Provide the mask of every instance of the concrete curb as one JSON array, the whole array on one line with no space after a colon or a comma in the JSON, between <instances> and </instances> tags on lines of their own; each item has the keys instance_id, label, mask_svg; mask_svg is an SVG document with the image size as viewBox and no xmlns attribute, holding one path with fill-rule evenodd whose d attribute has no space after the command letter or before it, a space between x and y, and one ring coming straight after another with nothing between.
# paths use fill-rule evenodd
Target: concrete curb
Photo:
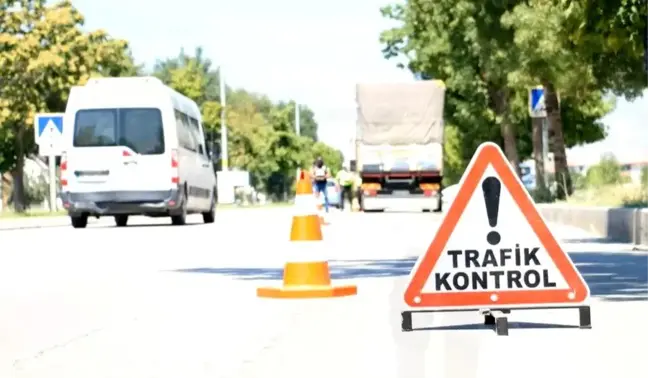
<instances>
[{"instance_id":1,"label":"concrete curb","mask_svg":"<svg viewBox=\"0 0 648 378\"><path fill-rule=\"evenodd\" d=\"M574 206L550 204L539 204L538 207L547 221L576 227L610 240L622 243L632 243L643 249L648 245L648 209L640 209L597 207ZM70 226L69 218L65 216L42 217L7 219L0 219L0 231L7 230L33 229Z\"/></svg>"},{"instance_id":2,"label":"concrete curb","mask_svg":"<svg viewBox=\"0 0 648 378\"><path fill-rule=\"evenodd\" d=\"M60 227L69 226L70 224L69 218L65 216L53 216L49 217L34 217L20 218L0 219L0 231L8 230L33 229L55 227Z\"/></svg>"},{"instance_id":3,"label":"concrete curb","mask_svg":"<svg viewBox=\"0 0 648 378\"><path fill-rule=\"evenodd\" d=\"M541 204L537 206L547 221L568 225L580 228L610 240L622 243L631 243L637 245L648 245L648 209L615 208L609 207L595 207L573 206L550 204Z\"/></svg>"},{"instance_id":4,"label":"concrete curb","mask_svg":"<svg viewBox=\"0 0 648 378\"><path fill-rule=\"evenodd\" d=\"M68 216L46 216L44 217L34 217L18 218L0 219L0 232L3 231L33 229L64 227L72 227ZM105 222L103 219L90 218L88 222L89 225Z\"/></svg>"}]
</instances>

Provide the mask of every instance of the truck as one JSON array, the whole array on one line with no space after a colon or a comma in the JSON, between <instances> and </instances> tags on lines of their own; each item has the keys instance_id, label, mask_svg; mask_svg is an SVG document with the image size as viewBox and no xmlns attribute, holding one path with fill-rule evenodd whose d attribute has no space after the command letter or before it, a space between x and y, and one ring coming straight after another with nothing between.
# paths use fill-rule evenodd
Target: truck
<instances>
[{"instance_id":1,"label":"truck","mask_svg":"<svg viewBox=\"0 0 648 378\"><path fill-rule=\"evenodd\" d=\"M358 192L361 211L367 212L403 208L415 208L425 211L441 212L443 207L441 197L443 173L444 112L445 84L438 80L426 80L407 83L365 83L356 85L357 120L355 139L355 162L356 172L361 181Z\"/></svg>"}]
</instances>

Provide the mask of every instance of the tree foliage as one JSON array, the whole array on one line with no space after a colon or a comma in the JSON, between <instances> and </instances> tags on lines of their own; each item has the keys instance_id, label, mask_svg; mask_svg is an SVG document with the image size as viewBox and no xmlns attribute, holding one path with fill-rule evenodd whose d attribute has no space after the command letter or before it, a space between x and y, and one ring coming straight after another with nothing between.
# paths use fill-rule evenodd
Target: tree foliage
<instances>
[{"instance_id":1,"label":"tree foliage","mask_svg":"<svg viewBox=\"0 0 648 378\"><path fill-rule=\"evenodd\" d=\"M648 9L648 2L643 0L562 0L562 5L572 12L572 39L576 48L592 63L594 76L602 87L610 90L616 94L631 98L641 95L648 82L648 75L644 66L644 56L648 35L647 19Z\"/></svg>"},{"instance_id":2,"label":"tree foliage","mask_svg":"<svg viewBox=\"0 0 648 378\"><path fill-rule=\"evenodd\" d=\"M556 134L552 142L554 151L599 140L605 137L605 129L599 120L613 109L614 102L603 94L609 91L632 97L647 85L641 58L641 32L645 26L645 4L643 18L639 17L641 0L558 0L500 1L454 0L409 0L382 8L383 16L399 22L397 26L383 32L381 36L384 57L405 59L408 70L427 79L441 79L447 84L445 123L452 125L451 132L446 133L446 152L453 151L453 159L446 157L449 176L458 176L454 171L464 165L481 142L488 140L503 145L511 163L530 157L533 150L531 139L531 121L528 114L528 91L530 87L541 84L556 90L560 97L559 123L551 126ZM567 171L566 163L559 170Z\"/></svg>"},{"instance_id":3,"label":"tree foliage","mask_svg":"<svg viewBox=\"0 0 648 378\"><path fill-rule=\"evenodd\" d=\"M16 211L24 210L23 161L25 155L34 151L33 126L34 114L41 112L59 112L64 111L70 87L86 81L93 76L114 76L132 74L139 69L133 63L126 41L113 39L103 30L87 32L82 29L84 18L67 0L51 5L46 5L44 0L1 0L0 5L0 110L0 171L11 171L14 179L14 192Z\"/></svg>"},{"instance_id":4,"label":"tree foliage","mask_svg":"<svg viewBox=\"0 0 648 378\"><path fill-rule=\"evenodd\" d=\"M317 141L317 124L314 118L314 114L308 107L301 105L300 124L300 137L295 133L295 102L273 102L267 96L249 92L243 89L234 89L226 87L226 124L228 132L228 162L231 167L249 171L252 177L252 183L259 189L264 190L276 198L284 198L292 186L297 168L306 168L313 160L315 155L322 155L329 166L338 169L343 161L339 151L323 143ZM181 93L197 102L201 109L204 123L211 145L220 152L221 120L220 78L218 70L211 61L203 56L202 49L197 48L193 55L189 55L182 50L178 56L158 61L155 66L153 74Z\"/></svg>"},{"instance_id":5,"label":"tree foliage","mask_svg":"<svg viewBox=\"0 0 648 378\"><path fill-rule=\"evenodd\" d=\"M53 3L42 0L0 0L0 172L11 172L13 179L13 194L16 210L23 211L27 205L23 174L24 156L35 152L33 125L34 116L38 113L63 112L71 86L82 85L92 76L135 76L145 74L143 67L135 64L127 41L112 38L105 30L84 31L84 16L67 0ZM306 167L317 152L332 160L327 163L335 168L340 166L339 151L317 141L317 125L312 111L306 105L301 108L301 137L294 132L294 102L275 103L266 96L252 93L239 89L226 88L228 97L226 112L229 141L230 166L251 171L254 183L261 189L268 189L276 196L284 195L291 186L297 167ZM219 72L201 49L197 49L192 56L182 51L178 56L158 61L152 72L173 88L193 99L200 105L208 141L218 149L221 130Z\"/></svg>"}]
</instances>

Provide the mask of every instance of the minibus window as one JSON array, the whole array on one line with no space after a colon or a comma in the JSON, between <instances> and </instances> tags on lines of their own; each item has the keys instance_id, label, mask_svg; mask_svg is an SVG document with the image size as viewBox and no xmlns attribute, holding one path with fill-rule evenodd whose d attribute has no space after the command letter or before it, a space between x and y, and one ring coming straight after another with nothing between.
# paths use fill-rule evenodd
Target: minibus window
<instances>
[{"instance_id":1,"label":"minibus window","mask_svg":"<svg viewBox=\"0 0 648 378\"><path fill-rule=\"evenodd\" d=\"M77 112L75 125L73 146L78 147L91 147L112 146L116 145L116 137L117 126L116 128L117 112L113 109L94 109L90 110L82 110Z\"/></svg>"},{"instance_id":2,"label":"minibus window","mask_svg":"<svg viewBox=\"0 0 648 378\"><path fill-rule=\"evenodd\" d=\"M120 135L119 144L129 147L138 154L147 155L152 155L163 154L165 149L162 120L160 109L150 109L120 109Z\"/></svg>"},{"instance_id":3,"label":"minibus window","mask_svg":"<svg viewBox=\"0 0 648 378\"><path fill-rule=\"evenodd\" d=\"M165 149L164 137L161 110L153 108L123 108L119 109L91 109L77 111L73 145L77 147L91 147L124 146L128 147L138 154L147 155L163 154Z\"/></svg>"}]
</instances>

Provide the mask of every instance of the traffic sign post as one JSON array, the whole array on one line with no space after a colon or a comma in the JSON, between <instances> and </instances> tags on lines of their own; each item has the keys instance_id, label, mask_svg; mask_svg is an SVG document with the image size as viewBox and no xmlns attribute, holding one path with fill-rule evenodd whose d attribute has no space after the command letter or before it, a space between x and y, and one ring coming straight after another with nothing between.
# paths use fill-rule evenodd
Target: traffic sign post
<instances>
[{"instance_id":1,"label":"traffic sign post","mask_svg":"<svg viewBox=\"0 0 648 378\"><path fill-rule=\"evenodd\" d=\"M48 159L50 202L50 211L55 212L57 207L57 203L56 199L57 195L56 182L56 156L60 156L62 152L63 113L43 113L36 114L34 127L35 133L35 141L39 148L39 154L47 157Z\"/></svg>"},{"instance_id":2,"label":"traffic sign post","mask_svg":"<svg viewBox=\"0 0 648 378\"><path fill-rule=\"evenodd\" d=\"M544 164L546 164L548 160L548 144L549 146L548 138L549 133L548 131L549 127L547 117L545 101L544 86L537 86L529 90L529 113L532 118L542 118L542 156ZM549 186L549 175L545 166L545 175L544 179L545 185Z\"/></svg>"},{"instance_id":3,"label":"traffic sign post","mask_svg":"<svg viewBox=\"0 0 648 378\"><path fill-rule=\"evenodd\" d=\"M412 308L426 308L421 311L407 311L403 313L403 331L411 330L411 312L433 312L479 310L486 316L485 324L495 324L499 335L508 335L507 317L501 316L495 321L495 313L508 314L512 309L579 308L582 328L590 328L589 306L583 305L589 298L589 288L569 257L555 239L525 188L499 147L489 141L478 148L461 180L459 190L427 251L418 260L410 275L410 283L404 295L405 303Z\"/></svg>"}]
</instances>

